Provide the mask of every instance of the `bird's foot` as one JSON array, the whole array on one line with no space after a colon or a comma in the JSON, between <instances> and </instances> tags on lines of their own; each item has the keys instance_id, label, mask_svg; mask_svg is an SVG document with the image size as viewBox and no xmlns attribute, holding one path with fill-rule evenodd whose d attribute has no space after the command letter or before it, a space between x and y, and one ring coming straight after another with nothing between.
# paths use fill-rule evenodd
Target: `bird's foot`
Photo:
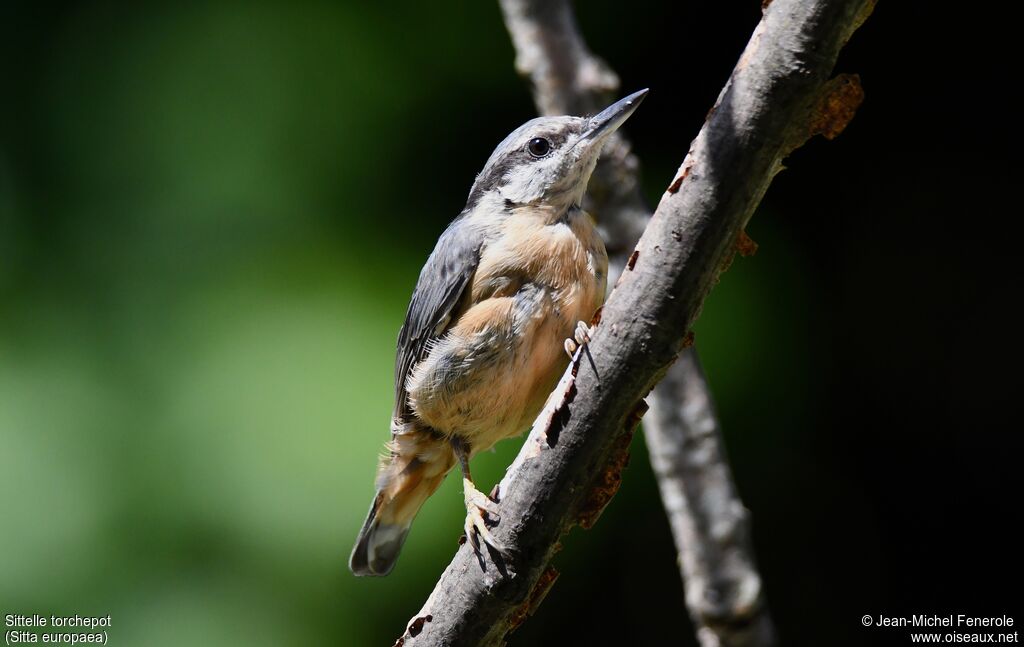
<instances>
[{"instance_id":1,"label":"bird's foot","mask_svg":"<svg viewBox=\"0 0 1024 647\"><path fill-rule=\"evenodd\" d=\"M586 345L591 339L591 329L584 321L579 321L574 332L574 338L567 338L564 342L564 348L570 359L575 359L575 354L578 348Z\"/></svg>"},{"instance_id":2,"label":"bird's foot","mask_svg":"<svg viewBox=\"0 0 1024 647\"><path fill-rule=\"evenodd\" d=\"M464 496L467 513L464 529L468 540L476 552L480 553L480 538L486 544L502 555L506 555L506 550L492 535L485 519L484 512L493 520L497 520L500 516L498 504L477 489L471 480L464 478Z\"/></svg>"}]
</instances>

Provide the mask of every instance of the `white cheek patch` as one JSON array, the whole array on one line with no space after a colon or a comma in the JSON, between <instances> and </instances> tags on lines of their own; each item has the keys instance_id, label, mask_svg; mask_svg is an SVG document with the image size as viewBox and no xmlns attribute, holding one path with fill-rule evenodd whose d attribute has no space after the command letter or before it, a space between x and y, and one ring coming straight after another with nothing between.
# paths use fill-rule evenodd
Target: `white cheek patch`
<instances>
[{"instance_id":1,"label":"white cheek patch","mask_svg":"<svg viewBox=\"0 0 1024 647\"><path fill-rule=\"evenodd\" d=\"M529 161L525 160L507 172L499 189L502 199L521 204L537 203L542 200L556 204L565 204L579 203L586 188L587 182L596 162L599 152L599 147L594 149L577 149L578 137L573 135L569 140L562 143L559 148L547 157Z\"/></svg>"},{"instance_id":2,"label":"white cheek patch","mask_svg":"<svg viewBox=\"0 0 1024 647\"><path fill-rule=\"evenodd\" d=\"M551 162L555 161L553 157L528 164L521 165L511 170L505 179L505 184L501 187L500 192L503 197L516 203L532 203L543 197L550 183L550 179L555 177L557 169Z\"/></svg>"}]
</instances>

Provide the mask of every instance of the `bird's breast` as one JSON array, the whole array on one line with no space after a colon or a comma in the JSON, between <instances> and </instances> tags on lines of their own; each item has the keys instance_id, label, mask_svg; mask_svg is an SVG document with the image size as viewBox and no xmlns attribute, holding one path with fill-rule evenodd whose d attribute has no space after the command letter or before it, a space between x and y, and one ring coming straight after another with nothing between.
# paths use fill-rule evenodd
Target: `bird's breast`
<instances>
[{"instance_id":1,"label":"bird's breast","mask_svg":"<svg viewBox=\"0 0 1024 647\"><path fill-rule=\"evenodd\" d=\"M607 255L603 244L589 215L579 209L573 209L563 216L555 218L543 209L519 208L502 224L499 235L483 250L473 283L473 301L514 292L527 282L549 289L561 316L571 319L573 327L578 319L589 319L603 301L607 274Z\"/></svg>"},{"instance_id":2,"label":"bird's breast","mask_svg":"<svg viewBox=\"0 0 1024 647\"><path fill-rule=\"evenodd\" d=\"M542 212L520 210L502 222L482 251L470 288L454 319L455 324L415 369L407 385L411 407L419 419L441 433L462 435L476 453L529 428L566 365L563 341L572 336L577 321L589 321L604 299L608 256L591 220L582 210L557 220Z\"/></svg>"}]
</instances>

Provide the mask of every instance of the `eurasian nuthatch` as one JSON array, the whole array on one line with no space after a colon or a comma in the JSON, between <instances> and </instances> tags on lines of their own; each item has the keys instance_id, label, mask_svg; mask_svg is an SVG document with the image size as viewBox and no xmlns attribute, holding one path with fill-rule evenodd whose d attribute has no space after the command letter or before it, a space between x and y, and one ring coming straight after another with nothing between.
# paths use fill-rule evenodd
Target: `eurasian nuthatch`
<instances>
[{"instance_id":1,"label":"eurasian nuthatch","mask_svg":"<svg viewBox=\"0 0 1024 647\"><path fill-rule=\"evenodd\" d=\"M464 479L467 539L479 550L479 539L501 551L482 515L498 518L498 505L473 486L468 463L471 456L529 428L565 367L565 351L586 340L588 322L605 298L608 256L591 217L579 206L605 140L629 117L648 91L640 90L592 117L536 117L515 130L498 145L472 186L465 209L445 230L421 272L398 338L395 372L395 401L388 450L379 467L375 497L349 561L355 575L385 575L391 571L417 512L458 460Z\"/></svg>"}]
</instances>

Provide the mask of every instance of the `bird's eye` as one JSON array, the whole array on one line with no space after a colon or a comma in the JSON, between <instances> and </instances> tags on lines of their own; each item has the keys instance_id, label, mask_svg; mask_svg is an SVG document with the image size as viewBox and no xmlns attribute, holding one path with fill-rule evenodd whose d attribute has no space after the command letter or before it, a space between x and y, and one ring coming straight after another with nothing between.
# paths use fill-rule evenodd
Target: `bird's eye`
<instances>
[{"instance_id":1,"label":"bird's eye","mask_svg":"<svg viewBox=\"0 0 1024 647\"><path fill-rule=\"evenodd\" d=\"M551 145L550 141L544 138L537 137L530 140L527 145L527 150L533 157L538 158L542 157L548 154L551 149Z\"/></svg>"}]
</instances>

